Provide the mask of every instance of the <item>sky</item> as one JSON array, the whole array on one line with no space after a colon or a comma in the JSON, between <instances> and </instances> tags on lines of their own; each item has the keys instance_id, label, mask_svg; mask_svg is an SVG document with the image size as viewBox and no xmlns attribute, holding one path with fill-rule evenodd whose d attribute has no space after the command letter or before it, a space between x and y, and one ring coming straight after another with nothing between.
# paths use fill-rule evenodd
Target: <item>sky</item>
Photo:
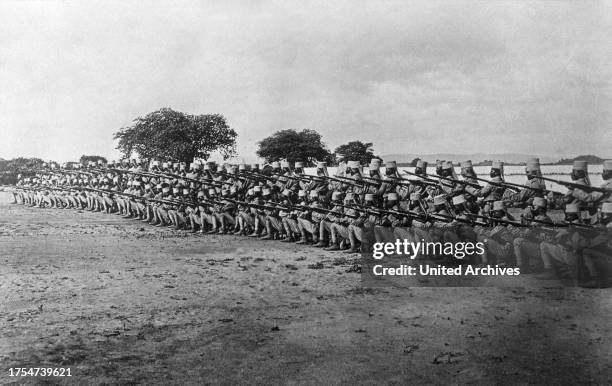
<instances>
[{"instance_id":1,"label":"sky","mask_svg":"<svg viewBox=\"0 0 612 386\"><path fill-rule=\"evenodd\" d=\"M353 139L374 143L375 154L406 153L522 153L564 157L582 154L612 156L612 1L228 1L5 1L0 1L0 158L32 156L59 161L77 160L82 154L119 158L113 133L137 117L167 106L191 114L222 113L238 134L238 159L254 160L258 141L283 128L319 130L330 150Z\"/></svg>"}]
</instances>

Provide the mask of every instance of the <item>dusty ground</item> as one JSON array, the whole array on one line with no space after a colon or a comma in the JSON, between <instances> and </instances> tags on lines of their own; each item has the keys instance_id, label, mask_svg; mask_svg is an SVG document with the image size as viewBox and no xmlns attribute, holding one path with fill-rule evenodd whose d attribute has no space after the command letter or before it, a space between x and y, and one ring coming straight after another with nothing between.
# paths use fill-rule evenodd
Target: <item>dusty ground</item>
<instances>
[{"instance_id":1,"label":"dusty ground","mask_svg":"<svg viewBox=\"0 0 612 386\"><path fill-rule=\"evenodd\" d=\"M521 278L522 288L462 288L362 289L360 274L349 271L354 262L343 255L298 245L259 241L237 236L193 236L110 215L70 210L38 209L8 204L9 196L0 192L0 382L99 384L107 383L224 384L359 384L484 383L611 384L612 380L611 290L564 288L527 277ZM9 378L9 367L71 367L72 378Z\"/></svg>"}]
</instances>

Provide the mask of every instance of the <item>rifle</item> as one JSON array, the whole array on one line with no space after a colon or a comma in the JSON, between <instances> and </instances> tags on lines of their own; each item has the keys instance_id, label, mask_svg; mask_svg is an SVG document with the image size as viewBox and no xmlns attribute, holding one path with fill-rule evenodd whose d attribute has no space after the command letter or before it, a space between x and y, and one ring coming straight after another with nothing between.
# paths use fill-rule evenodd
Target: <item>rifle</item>
<instances>
[{"instance_id":1,"label":"rifle","mask_svg":"<svg viewBox=\"0 0 612 386\"><path fill-rule=\"evenodd\" d=\"M601 193L608 194L612 193L612 190L610 189L579 184L571 182L558 180L546 177L539 176L541 179L559 184L567 187L571 189L578 188L588 192L597 192Z\"/></svg>"},{"instance_id":2,"label":"rifle","mask_svg":"<svg viewBox=\"0 0 612 386\"><path fill-rule=\"evenodd\" d=\"M388 176L389 179L393 180L396 184L401 185L407 186L421 184L437 187L440 187L439 181L436 181L432 179L426 177L420 176L423 180L409 180L407 179ZM416 175L417 174L411 173L407 173L410 174Z\"/></svg>"},{"instance_id":3,"label":"rifle","mask_svg":"<svg viewBox=\"0 0 612 386\"><path fill-rule=\"evenodd\" d=\"M260 209L271 210L277 210L280 208L276 206L271 206L253 203L237 200L236 200L229 198L223 198L226 200L230 202L232 202L236 204L241 205L252 207Z\"/></svg>"},{"instance_id":4,"label":"rifle","mask_svg":"<svg viewBox=\"0 0 612 386\"><path fill-rule=\"evenodd\" d=\"M458 180L451 178L440 176L438 176L438 178L444 180L452 182L459 184L468 185L479 189L483 188L478 184L463 180ZM439 182L427 177L425 177L416 173L404 170L401 171L407 174L417 176L424 179L424 180L432 182L437 184Z\"/></svg>"},{"instance_id":5,"label":"rifle","mask_svg":"<svg viewBox=\"0 0 612 386\"><path fill-rule=\"evenodd\" d=\"M128 197L139 200L148 201L167 204L181 206L195 204L190 201L180 201L165 199L158 199L145 197L136 195L129 193L118 192L110 190L93 188L84 187L83 189L93 191L110 194L113 194Z\"/></svg>"},{"instance_id":6,"label":"rifle","mask_svg":"<svg viewBox=\"0 0 612 386\"><path fill-rule=\"evenodd\" d=\"M593 226L588 224L573 223L565 221L558 223L545 221L534 219L527 219L525 220L530 221L538 223L555 227L570 227L572 226L584 228L593 228Z\"/></svg>"},{"instance_id":7,"label":"rifle","mask_svg":"<svg viewBox=\"0 0 612 386\"><path fill-rule=\"evenodd\" d=\"M499 222L508 225L512 225L518 227L527 227L525 224L508 220L505 220L498 218L471 213L468 215L472 216L489 220L490 221Z\"/></svg>"},{"instance_id":8,"label":"rifle","mask_svg":"<svg viewBox=\"0 0 612 386\"><path fill-rule=\"evenodd\" d=\"M379 186L381 185L383 181L381 180L376 180L376 182L374 182L364 178L363 175L361 180L356 180L346 177L341 176L337 176L333 177L326 177L333 180L336 179L338 182L350 184L360 184L360 183L371 186Z\"/></svg>"},{"instance_id":9,"label":"rifle","mask_svg":"<svg viewBox=\"0 0 612 386\"><path fill-rule=\"evenodd\" d=\"M234 184L228 182L222 181L216 181L211 179L200 177L200 179L196 179L188 177L178 175L171 173L164 173L161 175L167 175L177 179L181 179L197 183L201 185L207 184L219 187L221 187L224 185L232 185Z\"/></svg>"},{"instance_id":10,"label":"rifle","mask_svg":"<svg viewBox=\"0 0 612 386\"><path fill-rule=\"evenodd\" d=\"M346 213L336 212L330 209L316 207L312 207L300 205L295 205L290 208L287 209L296 209L302 211L311 211L320 213L325 214L333 214L337 216L343 216L350 217L355 219L359 217L359 216L354 215L350 215ZM344 208L352 208L339 203L335 203L334 206L340 206Z\"/></svg>"},{"instance_id":11,"label":"rifle","mask_svg":"<svg viewBox=\"0 0 612 386\"><path fill-rule=\"evenodd\" d=\"M475 179L490 183L490 184L495 185L502 186L506 186L511 189L516 191L520 191L522 189L528 189L541 193L545 194L549 192L551 192L556 193L556 192L545 189L527 186L513 183L504 181L500 182L495 182L486 180L478 177L474 177ZM541 177L536 177L539 178L543 178Z\"/></svg>"}]
</instances>

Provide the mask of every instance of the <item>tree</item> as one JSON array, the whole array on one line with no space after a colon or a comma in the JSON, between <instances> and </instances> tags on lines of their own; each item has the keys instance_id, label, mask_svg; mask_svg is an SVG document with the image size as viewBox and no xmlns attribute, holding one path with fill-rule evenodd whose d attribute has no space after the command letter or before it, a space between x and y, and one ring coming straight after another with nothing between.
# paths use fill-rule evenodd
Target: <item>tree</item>
<instances>
[{"instance_id":1,"label":"tree","mask_svg":"<svg viewBox=\"0 0 612 386\"><path fill-rule=\"evenodd\" d=\"M36 169L41 167L44 162L41 158L29 158L19 157L11 160L4 160L0 161L0 171L9 171L14 172L26 170L31 169Z\"/></svg>"},{"instance_id":2,"label":"tree","mask_svg":"<svg viewBox=\"0 0 612 386\"><path fill-rule=\"evenodd\" d=\"M324 161L329 162L333 161L333 155L327 150L326 145L322 142L322 138L320 134L314 130L306 129L299 132L292 129L287 129L278 131L270 137L265 138L259 142L259 148L256 153L260 157L264 158L268 162L284 159L290 162L303 161L311 165L316 161Z\"/></svg>"},{"instance_id":3,"label":"tree","mask_svg":"<svg viewBox=\"0 0 612 386\"><path fill-rule=\"evenodd\" d=\"M373 157L375 158L372 147L374 143L364 143L360 141L352 141L348 143L340 146L335 149L335 152L338 157L338 162L346 162L350 160L354 161L358 161L362 164L369 164Z\"/></svg>"},{"instance_id":4,"label":"tree","mask_svg":"<svg viewBox=\"0 0 612 386\"><path fill-rule=\"evenodd\" d=\"M107 159L105 157L94 155L89 156L83 155L80 158L79 162L86 165L91 161L96 163L101 160L102 161L105 163L107 163Z\"/></svg>"},{"instance_id":5,"label":"tree","mask_svg":"<svg viewBox=\"0 0 612 386\"><path fill-rule=\"evenodd\" d=\"M190 163L196 158L208 159L212 152L217 151L226 159L234 155L236 151L236 140L237 134L234 129L229 127L224 117L220 114L190 115L167 108L162 108L143 117L136 118L131 126L122 128L114 134L114 138L119 140L117 148L127 157L137 153L143 160L149 160L153 158Z\"/></svg>"}]
</instances>

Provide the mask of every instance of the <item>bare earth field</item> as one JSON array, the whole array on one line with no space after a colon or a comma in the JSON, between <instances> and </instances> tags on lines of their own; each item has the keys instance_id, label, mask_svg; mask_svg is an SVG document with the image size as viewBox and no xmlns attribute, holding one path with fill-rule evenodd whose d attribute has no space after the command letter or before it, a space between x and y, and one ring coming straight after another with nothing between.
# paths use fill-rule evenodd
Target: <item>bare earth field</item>
<instances>
[{"instance_id":1,"label":"bare earth field","mask_svg":"<svg viewBox=\"0 0 612 386\"><path fill-rule=\"evenodd\" d=\"M9 205L10 194L0 192L0 382L27 384L136 384L454 384L532 383L543 384L612 384L612 301L610 289L563 288L553 281L539 281L528 276L520 278L521 288L362 288L360 275L353 268L359 257L309 247L228 235L196 236L106 214ZM9 367L70 367L72 378L9 378Z\"/></svg>"}]
</instances>

